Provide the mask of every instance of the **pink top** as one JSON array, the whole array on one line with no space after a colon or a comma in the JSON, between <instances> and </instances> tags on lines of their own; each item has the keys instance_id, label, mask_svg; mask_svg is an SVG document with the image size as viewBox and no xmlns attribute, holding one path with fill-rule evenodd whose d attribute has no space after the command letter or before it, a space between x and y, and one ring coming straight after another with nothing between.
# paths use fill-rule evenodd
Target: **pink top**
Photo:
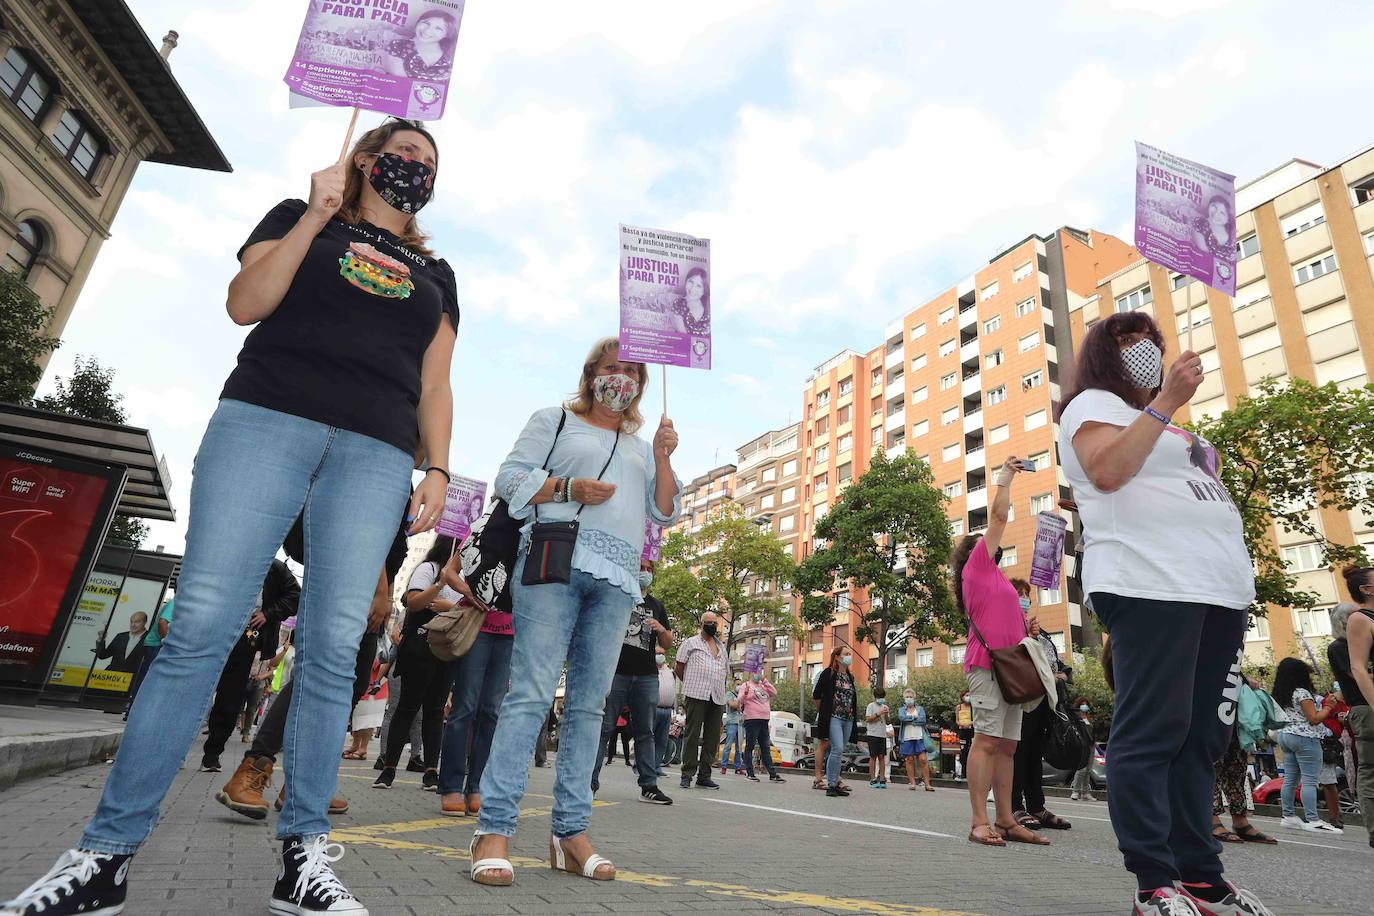
<instances>
[{"instance_id":1,"label":"pink top","mask_svg":"<svg viewBox=\"0 0 1374 916\"><path fill-rule=\"evenodd\" d=\"M962 572L962 586L965 607L991 649L1007 648L1016 645L1027 635L1017 592L989 555L985 540L980 540L973 550ZM964 666L966 672L974 667L991 669L991 658L970 627L967 638Z\"/></svg>"},{"instance_id":2,"label":"pink top","mask_svg":"<svg viewBox=\"0 0 1374 916\"><path fill-rule=\"evenodd\" d=\"M777 689L765 679L758 682L749 681L739 688L738 694L742 717L747 720L754 719L769 719L771 714L770 698L777 695Z\"/></svg>"}]
</instances>

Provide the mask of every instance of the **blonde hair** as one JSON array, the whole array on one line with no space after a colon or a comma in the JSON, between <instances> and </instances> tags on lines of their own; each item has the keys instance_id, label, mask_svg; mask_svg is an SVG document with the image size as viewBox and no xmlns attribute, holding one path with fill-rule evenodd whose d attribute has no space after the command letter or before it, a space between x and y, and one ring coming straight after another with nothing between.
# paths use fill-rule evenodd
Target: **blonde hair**
<instances>
[{"instance_id":1,"label":"blonde hair","mask_svg":"<svg viewBox=\"0 0 1374 916\"><path fill-rule=\"evenodd\" d=\"M351 225L356 225L364 220L361 211L362 190L367 170L356 167L356 158L360 155L375 155L380 153L394 134L403 131L412 131L423 136L435 147L437 164L438 148L431 134L419 124L403 120L388 120L379 126L363 133L354 145L348 157L350 167L345 170L345 184L340 207L336 215L343 221ZM413 213L408 219L400 236L401 244L421 255L434 256L427 244L429 236L420 229Z\"/></svg>"},{"instance_id":2,"label":"blonde hair","mask_svg":"<svg viewBox=\"0 0 1374 916\"><path fill-rule=\"evenodd\" d=\"M576 395L564 403L566 407L579 417L584 417L590 412L595 401L593 385L599 363L609 352L618 351L620 340L616 337L606 337L597 341L590 350L583 365ZM633 435L643 426L643 419L639 407L647 386L649 372L645 363L626 362L627 366L634 367L639 390L635 397L621 414L621 432Z\"/></svg>"}]
</instances>

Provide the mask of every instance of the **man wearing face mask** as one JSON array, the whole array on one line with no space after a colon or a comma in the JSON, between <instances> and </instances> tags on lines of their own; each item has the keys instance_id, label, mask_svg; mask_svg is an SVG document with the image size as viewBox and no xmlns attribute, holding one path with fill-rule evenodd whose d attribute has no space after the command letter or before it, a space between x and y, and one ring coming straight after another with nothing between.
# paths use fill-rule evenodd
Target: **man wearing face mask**
<instances>
[{"instance_id":1,"label":"man wearing face mask","mask_svg":"<svg viewBox=\"0 0 1374 916\"><path fill-rule=\"evenodd\" d=\"M608 750L608 742L613 742L618 710L628 704L635 743L635 759L642 802L663 805L671 805L672 799L659 790L657 783L659 752L654 729L660 696L660 680L656 655L672 645L673 638L667 613L662 604L649 593L654 571L653 561L641 560L639 579L643 600L633 611L622 643L618 665L606 703L596 764L592 774L592 790L598 792L601 769Z\"/></svg>"},{"instance_id":2,"label":"man wearing face mask","mask_svg":"<svg viewBox=\"0 0 1374 916\"><path fill-rule=\"evenodd\" d=\"M678 651L674 670L683 683L686 712L686 726L683 738L683 766L680 784L683 789L691 787L694 775L697 788L718 789L719 785L710 777L714 758L719 749L723 712L726 700L726 683L729 671L729 659L724 643L718 637L718 621L716 613L708 611L702 617L700 632L685 641Z\"/></svg>"}]
</instances>

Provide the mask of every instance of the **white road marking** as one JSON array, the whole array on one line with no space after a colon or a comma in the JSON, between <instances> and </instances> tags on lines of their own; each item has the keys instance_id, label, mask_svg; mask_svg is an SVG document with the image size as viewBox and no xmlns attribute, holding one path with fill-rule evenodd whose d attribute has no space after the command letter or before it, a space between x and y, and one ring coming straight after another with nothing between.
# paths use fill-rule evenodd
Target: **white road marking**
<instances>
[{"instance_id":1,"label":"white road marking","mask_svg":"<svg viewBox=\"0 0 1374 916\"><path fill-rule=\"evenodd\" d=\"M721 804L777 813L867 827L937 838L955 838L949 834L907 827L793 810L754 804L711 798L701 798L693 800L704 802Z\"/></svg>"}]
</instances>

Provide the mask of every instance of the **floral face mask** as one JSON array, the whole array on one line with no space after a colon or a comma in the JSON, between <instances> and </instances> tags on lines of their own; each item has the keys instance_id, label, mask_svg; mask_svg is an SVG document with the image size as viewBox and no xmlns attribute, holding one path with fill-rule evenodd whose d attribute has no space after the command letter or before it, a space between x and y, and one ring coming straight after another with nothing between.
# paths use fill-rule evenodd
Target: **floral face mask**
<instances>
[{"instance_id":1,"label":"floral face mask","mask_svg":"<svg viewBox=\"0 0 1374 916\"><path fill-rule=\"evenodd\" d=\"M634 377L622 374L598 376L593 380L593 394L597 401L610 410L617 413L623 412L634 400L639 393L639 383Z\"/></svg>"}]
</instances>

